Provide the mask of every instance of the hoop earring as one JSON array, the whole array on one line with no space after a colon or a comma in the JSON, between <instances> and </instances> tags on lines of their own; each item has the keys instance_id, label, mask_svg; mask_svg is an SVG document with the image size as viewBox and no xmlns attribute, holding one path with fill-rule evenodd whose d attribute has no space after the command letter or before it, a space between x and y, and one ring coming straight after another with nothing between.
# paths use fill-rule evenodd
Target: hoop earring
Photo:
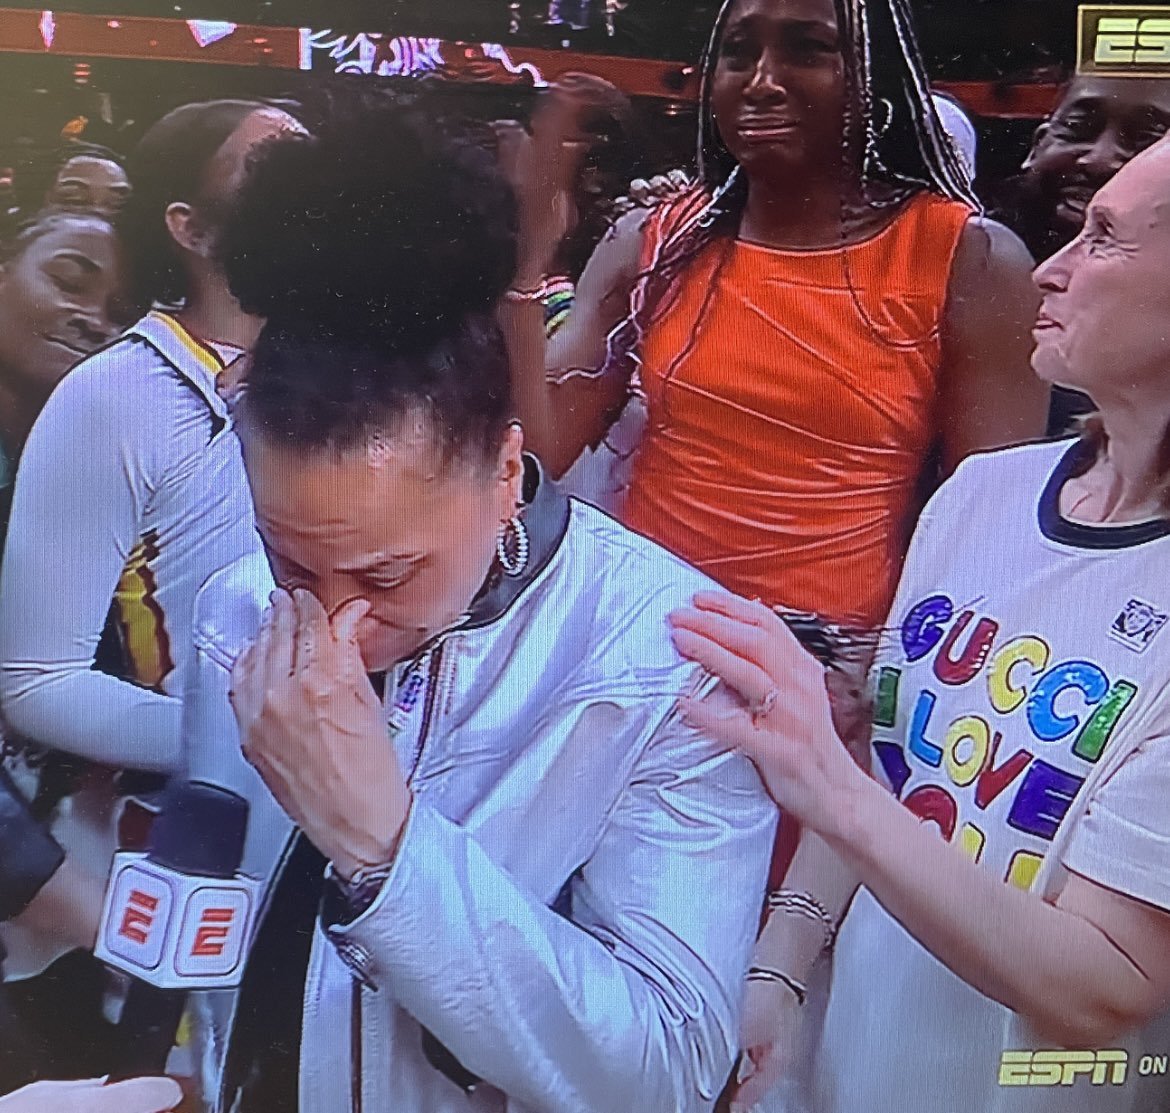
<instances>
[{"instance_id":1,"label":"hoop earring","mask_svg":"<svg viewBox=\"0 0 1170 1113\"><path fill-rule=\"evenodd\" d=\"M895 110L893 104L888 98L883 97L878 99L877 104L883 106L885 110L885 116L883 122L879 125L871 123L871 133L874 139L880 139L884 137L892 124Z\"/></svg>"},{"instance_id":2,"label":"hoop earring","mask_svg":"<svg viewBox=\"0 0 1170 1113\"><path fill-rule=\"evenodd\" d=\"M521 576L528 566L530 554L530 542L527 530L519 516L514 516L507 521L501 524L497 538L496 549L497 560L505 575L514 578Z\"/></svg>"}]
</instances>

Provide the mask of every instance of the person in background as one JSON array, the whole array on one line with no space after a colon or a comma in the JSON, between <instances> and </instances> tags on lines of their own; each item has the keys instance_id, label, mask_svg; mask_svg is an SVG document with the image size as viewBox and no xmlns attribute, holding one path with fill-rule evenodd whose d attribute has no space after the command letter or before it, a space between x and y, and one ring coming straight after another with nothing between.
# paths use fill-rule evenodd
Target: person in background
<instances>
[{"instance_id":1,"label":"person in background","mask_svg":"<svg viewBox=\"0 0 1170 1113\"><path fill-rule=\"evenodd\" d=\"M94 213L43 213L0 247L0 463L0 539L6 533L14 477L29 430L55 387L77 361L111 338L132 319L125 296L125 274L115 231L105 217ZM1 887L0 920L15 920L9 930L50 940L54 953L91 949L104 890L104 875L71 858L62 867L59 846L39 824L48 817L38 805L35 816L25 801L36 796L37 775L15 755L7 759L14 773L0 768L0 782L6 802L6 820L0 824ZM102 1067L70 1043L59 1011L34 1019L24 1008L29 985L7 988L0 1011L0 1092L36 1078ZM87 999L92 980L76 976L76 961L69 959L47 975L56 985L66 985L70 1007L96 1009L98 989ZM20 739L9 736L9 748L19 753ZM13 870L26 884L14 884Z\"/></svg>"},{"instance_id":2,"label":"person in background","mask_svg":"<svg viewBox=\"0 0 1170 1113\"><path fill-rule=\"evenodd\" d=\"M552 262L544 292L545 332L551 339L569 318L582 272L601 240L608 235L624 204L639 203L652 207L651 196L668 196L689 185L686 175L659 176L648 182L641 175L649 173L646 139L632 103L614 85L591 74L567 73L543 93L529 124L536 146L561 150L567 228ZM628 462L644 426L644 410L639 399L633 399L596 449L587 448L560 480L568 492L610 512L617 512L628 478ZM495 125L505 164L519 157L512 148L525 140L520 125L501 122ZM632 188L645 190L640 201L632 202L626 192Z\"/></svg>"},{"instance_id":3,"label":"person in background","mask_svg":"<svg viewBox=\"0 0 1170 1113\"><path fill-rule=\"evenodd\" d=\"M608 81L587 73L567 72L541 94L530 122L531 133L541 142L561 146L565 153L565 169L569 203L568 228L553 261L546 300L546 330L551 337L564 322L571 310L573 291L591 255L612 225L614 205L630 184L648 172L646 140L635 110L628 97Z\"/></svg>"},{"instance_id":4,"label":"person in background","mask_svg":"<svg viewBox=\"0 0 1170 1113\"><path fill-rule=\"evenodd\" d=\"M749 993L745 1108L761 1100L780 1071L792 1080L766 1108L821 1113L863 1109L915 1113L1152 1113L1169 1108L1170 1078L1141 1069L1170 1047L1170 590L1165 572L1170 555L1170 341L1164 324L1170 313L1170 141L1163 141L1122 168L1087 206L1082 233L1035 272L1043 298L1035 330L1034 370L1042 379L1087 391L1098 412L1077 439L974 456L940 489L920 519L874 669L873 768L883 782L865 775L834 733L820 669L765 608L729 597L704 597L673 620L678 649L721 676L732 689L708 704L685 700L684 719L750 754L778 804L806 826L799 853L759 945ZM804 1051L793 1040L814 965L834 940L824 1011L810 999ZM766 983L781 986L788 1003L776 1010L755 992Z\"/></svg>"},{"instance_id":5,"label":"person in background","mask_svg":"<svg viewBox=\"0 0 1170 1113\"><path fill-rule=\"evenodd\" d=\"M81 141L70 141L52 150L34 163L23 166L18 174L16 183L21 209L26 218L31 218L43 210L91 211L113 217L127 201L131 190L123 158L106 147Z\"/></svg>"},{"instance_id":6,"label":"person in background","mask_svg":"<svg viewBox=\"0 0 1170 1113\"><path fill-rule=\"evenodd\" d=\"M1025 439L1042 431L1043 391L1027 373L1028 325L1034 306L1025 250L1005 228L974 216L968 176L937 118L901 8L870 3L866 21L835 0L729 0L720 12L704 69L700 189L646 217L637 211L622 219L586 266L569 320L546 345L537 332L544 285L563 234L566 203L558 181L560 151L538 144L512 167L523 210L521 269L505 307L516 351L517 398L533 450L557 477L589 446L598 443L628 398L632 362L637 361L650 420L636 457L622 520L740 592L865 631L881 623L893 589L918 482L937 443L948 469L974 449ZM626 319L632 290L639 309Z\"/></svg>"},{"instance_id":7,"label":"person in background","mask_svg":"<svg viewBox=\"0 0 1170 1113\"><path fill-rule=\"evenodd\" d=\"M1089 200L1133 157L1156 142L1170 130L1170 79L1079 76L1068 85L1052 114L1038 129L1020 175L1006 184L1000 206L1004 219L1019 233L1037 261L1046 260L1079 235ZM1085 395L1055 386L1047 430L1051 436L1067 435L1092 406Z\"/></svg>"},{"instance_id":8,"label":"person in background","mask_svg":"<svg viewBox=\"0 0 1170 1113\"><path fill-rule=\"evenodd\" d=\"M119 223L129 267L129 297L134 305L158 305L118 341L81 365L53 396L29 437L13 504L12 534L0 580L0 697L7 720L24 738L111 766L167 772L179 766L180 686L193 594L209 573L255 546L248 498L226 404L217 389L223 373L252 343L262 323L239 309L215 256L219 224L257 146L300 128L294 118L255 101L217 101L183 106L162 119L145 135L129 162L135 189ZM117 676L93 670L94 654L112 603L122 658ZM83 452L67 450L81 426L90 431ZM45 576L44 554L51 553L61 576Z\"/></svg>"},{"instance_id":9,"label":"person in background","mask_svg":"<svg viewBox=\"0 0 1170 1113\"><path fill-rule=\"evenodd\" d=\"M128 321L130 314L116 233L106 218L97 214L43 214L0 245L0 548L5 536L17 462L34 422L56 386L75 363L114 336Z\"/></svg>"},{"instance_id":10,"label":"person in background","mask_svg":"<svg viewBox=\"0 0 1170 1113\"><path fill-rule=\"evenodd\" d=\"M588 446L596 446L628 402L635 370L648 414L618 518L735 591L837 628L838 669L831 674L843 732L852 737L865 727L860 691L877 629L885 618L922 490L972 452L1041 435L1047 396L1026 365L1035 303L1027 251L1007 229L978 215L965 165L938 120L904 4L877 0L726 0L719 11L703 66L698 189L646 215L624 216L586 266L568 322L546 343L540 310L545 280L565 223L558 150L532 146L512 168L522 209L520 268L505 305L518 407L530 445L554 477L562 475ZM778 881L792 849L794 827L783 822L772 880Z\"/></svg>"},{"instance_id":11,"label":"person in background","mask_svg":"<svg viewBox=\"0 0 1170 1113\"><path fill-rule=\"evenodd\" d=\"M251 101L216 101L177 108L147 131L128 163L135 188L118 219L131 306L170 306L151 310L116 341L79 365L55 390L29 433L18 471L0 580L0 705L9 734L36 753L36 796L71 858L88 871L107 875L126 798L159 787L161 779L179 767L182 681L195 591L213 572L259 546L239 451L224 398L225 368L239 358L261 326L233 300L215 256L219 223L257 146L300 127L288 114ZM32 984L9 989L29 1020L78 1071L110 1036L100 1011L106 975L93 956L71 955L52 935L10 926L5 929L9 979L32 979ZM67 978L46 967L58 961L70 964Z\"/></svg>"}]
</instances>

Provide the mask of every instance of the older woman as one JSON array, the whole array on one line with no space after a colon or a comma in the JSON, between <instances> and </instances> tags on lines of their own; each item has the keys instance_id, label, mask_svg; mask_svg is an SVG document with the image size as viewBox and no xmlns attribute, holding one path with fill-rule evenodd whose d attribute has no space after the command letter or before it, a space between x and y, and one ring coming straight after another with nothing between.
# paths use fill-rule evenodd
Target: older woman
<instances>
[{"instance_id":1,"label":"older woman","mask_svg":"<svg viewBox=\"0 0 1170 1113\"><path fill-rule=\"evenodd\" d=\"M1167 1082L1157 1066L1170 1044L1170 732L1170 588L1170 481L1166 450L1170 413L1167 266L1170 262L1170 144L1163 142L1132 161L1095 197L1080 236L1036 273L1043 300L1032 363L1043 380L1086 391L1099 413L1082 438L972 458L936 496L918 527L875 669L874 763L893 793L859 771L833 733L818 670L763 607L710 596L674 619L678 647L722 676L742 697L687 704L686 719L752 755L779 805L799 817L809 831L756 955L746 1071L760 1073L739 1095L749 1105L790 1055L787 1040L813 964L852 895L837 940L823 1023L814 1028L798 1108L976 1112L1041 1108L1102 1113L1167 1108Z\"/></svg>"}]
</instances>

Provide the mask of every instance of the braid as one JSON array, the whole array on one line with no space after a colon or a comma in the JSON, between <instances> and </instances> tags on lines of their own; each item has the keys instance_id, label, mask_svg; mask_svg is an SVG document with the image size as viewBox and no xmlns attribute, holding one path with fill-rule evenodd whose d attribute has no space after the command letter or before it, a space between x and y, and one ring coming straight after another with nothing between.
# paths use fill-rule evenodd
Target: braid
<instances>
[{"instance_id":1,"label":"braid","mask_svg":"<svg viewBox=\"0 0 1170 1113\"><path fill-rule=\"evenodd\" d=\"M863 127L862 190L870 206L894 207L923 190L965 203L978 214L983 210L962 159L941 122L932 99L924 63L917 43L909 0L834 0L843 46L847 95L841 157L852 160L855 127ZM686 267L719 237L735 238L747 198L747 185L734 159L718 135L712 107L712 92L717 56L735 0L723 0L714 22L702 59L697 147L698 183L712 198L698 214L667 238L635 284L630 313L609 336L607 367L630 362L636 366L642 337L672 296ZM848 214L842 208L841 227L843 246L848 237ZM875 121L879 105L886 108L887 118L879 130Z\"/></svg>"},{"instance_id":2,"label":"braid","mask_svg":"<svg viewBox=\"0 0 1170 1113\"><path fill-rule=\"evenodd\" d=\"M631 311L610 335L607 366L638 365L642 338L652 322L666 305L688 264L720 237L735 238L747 197L747 185L738 165L716 135L711 102L716 57L734 0L724 0L717 14L703 54L701 65L700 102L696 156L700 187L710 195L709 203L660 245L648 267L636 280L631 300ZM698 334L696 326L687 349Z\"/></svg>"}]
</instances>

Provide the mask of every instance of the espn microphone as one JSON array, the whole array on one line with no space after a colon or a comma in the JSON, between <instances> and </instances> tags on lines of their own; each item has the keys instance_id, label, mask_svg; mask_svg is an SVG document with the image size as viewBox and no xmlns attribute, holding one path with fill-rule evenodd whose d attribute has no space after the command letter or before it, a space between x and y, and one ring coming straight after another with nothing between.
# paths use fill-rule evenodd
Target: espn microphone
<instances>
[{"instance_id":1,"label":"espn microphone","mask_svg":"<svg viewBox=\"0 0 1170 1113\"><path fill-rule=\"evenodd\" d=\"M110 1064L114 1078L163 1073L175 1041L188 991L229 988L239 984L260 895L260 882L237 875L243 855L249 808L245 799L221 787L199 782L185 782L168 789L150 835L147 853L119 853L115 858L99 928L96 957L131 979L117 1028L117 1062Z\"/></svg>"}]
</instances>

